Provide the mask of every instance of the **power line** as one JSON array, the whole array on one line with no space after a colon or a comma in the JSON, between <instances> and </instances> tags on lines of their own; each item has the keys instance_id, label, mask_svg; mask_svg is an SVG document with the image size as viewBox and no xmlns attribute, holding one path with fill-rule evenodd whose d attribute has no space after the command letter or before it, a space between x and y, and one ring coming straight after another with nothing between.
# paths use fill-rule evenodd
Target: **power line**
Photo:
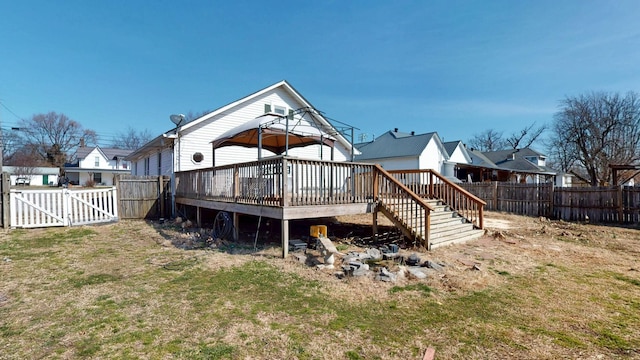
<instances>
[{"instance_id":1,"label":"power line","mask_svg":"<svg viewBox=\"0 0 640 360\"><path fill-rule=\"evenodd\" d=\"M18 119L21 120L23 120L23 118L18 115L12 110L8 107L6 106L2 100L0 100L0 106L1 106Z\"/></svg>"}]
</instances>

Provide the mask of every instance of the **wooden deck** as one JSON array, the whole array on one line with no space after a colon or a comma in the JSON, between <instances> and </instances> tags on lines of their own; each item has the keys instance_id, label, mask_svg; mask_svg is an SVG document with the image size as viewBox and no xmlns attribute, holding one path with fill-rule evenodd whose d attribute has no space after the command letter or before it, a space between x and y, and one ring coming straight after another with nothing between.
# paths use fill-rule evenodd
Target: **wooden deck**
<instances>
[{"instance_id":1,"label":"wooden deck","mask_svg":"<svg viewBox=\"0 0 640 360\"><path fill-rule=\"evenodd\" d=\"M176 204L230 212L237 220L237 213L279 219L282 223L282 240L283 256L287 256L289 220L318 218L345 215L371 213L373 231L377 232L376 215L381 212L391 219L406 235L425 247L430 248L429 238L430 214L434 209L422 197L430 197L438 191L441 195L454 194L450 199L458 204L478 227L482 227L482 207L484 203L480 199L465 200L468 193L432 171L421 180L420 188L415 188L416 184L405 182L407 178L416 180L415 175L391 174L375 164L310 160L281 156L269 159L200 170L176 173ZM427 190L424 194L417 195L421 190Z\"/></svg>"}]
</instances>

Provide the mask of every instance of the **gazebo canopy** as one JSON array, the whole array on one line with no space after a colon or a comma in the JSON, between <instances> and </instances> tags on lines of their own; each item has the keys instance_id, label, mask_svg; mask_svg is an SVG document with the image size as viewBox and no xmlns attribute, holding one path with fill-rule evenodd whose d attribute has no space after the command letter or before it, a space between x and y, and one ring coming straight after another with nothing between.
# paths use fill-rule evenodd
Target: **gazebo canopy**
<instances>
[{"instance_id":1,"label":"gazebo canopy","mask_svg":"<svg viewBox=\"0 0 640 360\"><path fill-rule=\"evenodd\" d=\"M299 121L288 120L284 117L272 114L265 114L250 121L231 129L212 141L214 149L226 146L236 145L251 148L260 148L269 150L278 155L285 153L288 149L316 144L322 144L333 147L335 142L334 138L317 128Z\"/></svg>"}]
</instances>

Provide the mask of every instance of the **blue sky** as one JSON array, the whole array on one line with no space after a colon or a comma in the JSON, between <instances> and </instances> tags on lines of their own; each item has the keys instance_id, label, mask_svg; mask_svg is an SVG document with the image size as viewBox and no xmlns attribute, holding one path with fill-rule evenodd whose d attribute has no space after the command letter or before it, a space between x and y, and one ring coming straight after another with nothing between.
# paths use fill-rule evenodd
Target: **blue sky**
<instances>
[{"instance_id":1,"label":"blue sky","mask_svg":"<svg viewBox=\"0 0 640 360\"><path fill-rule=\"evenodd\" d=\"M0 119L4 132L17 124L18 118L51 111L61 112L98 133L104 146L129 126L158 135L172 127L168 115L214 109L286 78L291 84L328 117L359 127L355 134L379 135L396 127L402 131L437 132L446 140L464 140L489 128L508 134L533 123L550 123L562 98L592 91L638 92L640 83L640 1L272 1L20 1L0 1L0 103Z\"/></svg>"}]
</instances>

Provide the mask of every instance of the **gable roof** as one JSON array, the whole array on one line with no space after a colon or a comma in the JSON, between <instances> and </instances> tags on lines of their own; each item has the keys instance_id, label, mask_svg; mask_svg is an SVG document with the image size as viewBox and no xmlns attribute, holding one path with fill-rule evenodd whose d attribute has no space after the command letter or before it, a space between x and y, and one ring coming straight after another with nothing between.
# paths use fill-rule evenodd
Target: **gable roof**
<instances>
[{"instance_id":1,"label":"gable roof","mask_svg":"<svg viewBox=\"0 0 640 360\"><path fill-rule=\"evenodd\" d=\"M274 84L235 101L221 107L196 119L181 126L180 131L186 130L193 126L212 118L238 105L256 98L278 88L282 88L284 90L305 108L315 109L315 107L308 101L290 84L285 80L283 80ZM351 143L321 114L317 111L309 111L308 113L326 129L321 129L334 137L347 148L351 148Z\"/></svg>"},{"instance_id":2,"label":"gable roof","mask_svg":"<svg viewBox=\"0 0 640 360\"><path fill-rule=\"evenodd\" d=\"M447 158L448 156L436 132L414 135L407 133L392 131L388 131L371 142L357 144L361 154L356 157L359 160L365 160L398 157L409 157L420 156L431 140L435 138Z\"/></svg>"},{"instance_id":3,"label":"gable roof","mask_svg":"<svg viewBox=\"0 0 640 360\"><path fill-rule=\"evenodd\" d=\"M482 153L485 157L501 169L518 171L523 172L548 173L557 173L554 170L545 166L538 165L526 159L527 157L546 158L544 154L538 152L530 148L523 148L521 149L511 149L487 152Z\"/></svg>"},{"instance_id":4,"label":"gable roof","mask_svg":"<svg viewBox=\"0 0 640 360\"><path fill-rule=\"evenodd\" d=\"M130 154L133 150L114 148L102 148L97 146L95 147L78 147L76 151L76 155L77 159L83 159L96 149L101 152L102 155L107 159L111 160L117 158L123 158Z\"/></svg>"},{"instance_id":5,"label":"gable roof","mask_svg":"<svg viewBox=\"0 0 640 360\"><path fill-rule=\"evenodd\" d=\"M496 164L510 158L513 153L516 158L533 157L541 157L546 158L545 155L527 147L528 148L515 149L511 149L492 151L482 153L492 161Z\"/></svg>"},{"instance_id":6,"label":"gable roof","mask_svg":"<svg viewBox=\"0 0 640 360\"><path fill-rule=\"evenodd\" d=\"M326 118L305 98L290 84L285 80L283 80L223 106L199 117L178 127L171 129L150 141L138 149L129 154L128 160L131 160L136 158L147 151L147 149L162 147L168 141L170 143L177 133L188 129L199 124L209 120L241 104L259 97L278 88L282 88L285 91L295 100L304 106L302 107L314 110L308 112L313 118L318 123L323 127L321 130L327 133L333 137L347 149L351 149L351 143L346 139L344 135L333 126L330 121Z\"/></svg>"},{"instance_id":7,"label":"gable roof","mask_svg":"<svg viewBox=\"0 0 640 360\"><path fill-rule=\"evenodd\" d=\"M460 140L455 140L457 141L452 141L443 143L443 145L446 150L449 157L451 158L453 154L457 148L460 148L460 150L465 159L470 163L472 162L472 158L464 143Z\"/></svg>"},{"instance_id":8,"label":"gable roof","mask_svg":"<svg viewBox=\"0 0 640 360\"><path fill-rule=\"evenodd\" d=\"M488 168L494 169L498 169L500 168L481 152L477 150L470 150L469 153L471 157L472 160L471 165Z\"/></svg>"}]
</instances>

